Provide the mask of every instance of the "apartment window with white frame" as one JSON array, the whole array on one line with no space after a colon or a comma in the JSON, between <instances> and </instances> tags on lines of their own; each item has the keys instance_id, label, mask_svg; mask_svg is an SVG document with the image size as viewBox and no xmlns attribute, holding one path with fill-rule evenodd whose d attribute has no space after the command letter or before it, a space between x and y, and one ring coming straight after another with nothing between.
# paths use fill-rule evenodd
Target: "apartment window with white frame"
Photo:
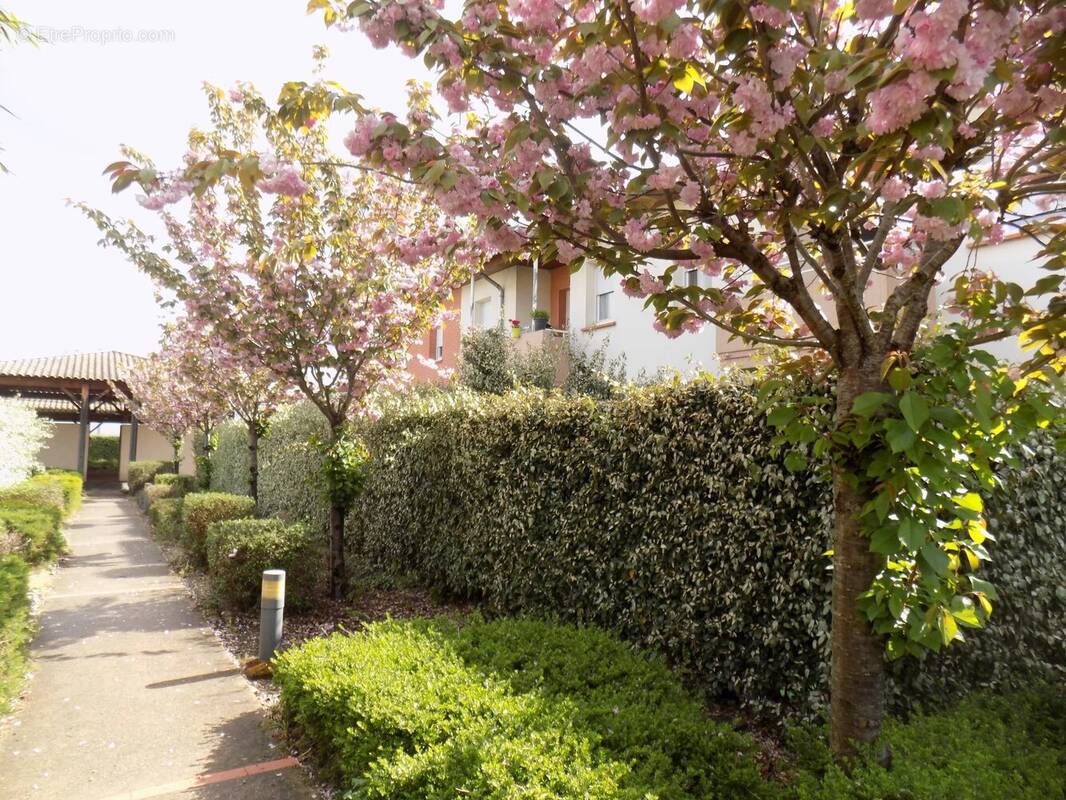
<instances>
[{"instance_id":1,"label":"apartment window with white frame","mask_svg":"<svg viewBox=\"0 0 1066 800\"><path fill-rule=\"evenodd\" d=\"M613 284L609 278L600 271L596 279L595 312L595 322L600 323L612 320L612 310Z\"/></svg>"},{"instance_id":2,"label":"apartment window with white frame","mask_svg":"<svg viewBox=\"0 0 1066 800\"><path fill-rule=\"evenodd\" d=\"M683 278L684 283L682 284L686 287L699 287L700 284L699 273L698 269L693 268L685 270Z\"/></svg>"},{"instance_id":3,"label":"apartment window with white frame","mask_svg":"<svg viewBox=\"0 0 1066 800\"><path fill-rule=\"evenodd\" d=\"M474 308L474 316L473 323L475 327L482 329L487 329L495 327L496 320L492 319L491 297L475 301Z\"/></svg>"},{"instance_id":4,"label":"apartment window with white frame","mask_svg":"<svg viewBox=\"0 0 1066 800\"><path fill-rule=\"evenodd\" d=\"M433 359L439 361L443 359L444 355L444 335L443 326L438 326L433 330L432 345L432 355Z\"/></svg>"}]
</instances>

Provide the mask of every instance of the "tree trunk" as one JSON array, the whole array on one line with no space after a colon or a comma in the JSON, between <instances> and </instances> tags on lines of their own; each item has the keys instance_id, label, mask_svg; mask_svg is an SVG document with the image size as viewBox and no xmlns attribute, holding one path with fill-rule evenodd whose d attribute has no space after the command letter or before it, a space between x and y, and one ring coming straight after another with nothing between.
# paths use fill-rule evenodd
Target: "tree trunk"
<instances>
[{"instance_id":1,"label":"tree trunk","mask_svg":"<svg viewBox=\"0 0 1066 800\"><path fill-rule=\"evenodd\" d=\"M342 600L346 597L348 588L344 548L344 522L345 510L331 501L330 510L330 595L335 600Z\"/></svg>"},{"instance_id":2,"label":"tree trunk","mask_svg":"<svg viewBox=\"0 0 1066 800\"><path fill-rule=\"evenodd\" d=\"M830 744L835 756L844 757L854 754L855 743L872 741L881 733L883 712L884 645L881 637L874 634L856 606L858 596L869 589L879 569L879 557L870 551L870 541L860 526L859 514L868 498L854 480L853 473L846 467L839 466L834 469L833 483L835 522L832 598L831 665L831 713ZM879 362L868 358L860 368L842 370L837 390L836 418L839 422L849 414L854 398L863 393L880 389Z\"/></svg>"},{"instance_id":3,"label":"tree trunk","mask_svg":"<svg viewBox=\"0 0 1066 800\"><path fill-rule=\"evenodd\" d=\"M248 430L249 474L249 489L250 495L258 504L258 453L259 425L256 423L248 423Z\"/></svg>"}]
</instances>

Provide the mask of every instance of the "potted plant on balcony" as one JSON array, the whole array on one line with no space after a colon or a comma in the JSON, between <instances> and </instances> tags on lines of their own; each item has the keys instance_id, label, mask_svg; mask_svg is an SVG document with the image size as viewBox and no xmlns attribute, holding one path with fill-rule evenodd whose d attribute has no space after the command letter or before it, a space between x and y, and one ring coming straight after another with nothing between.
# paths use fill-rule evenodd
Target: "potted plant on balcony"
<instances>
[{"instance_id":1,"label":"potted plant on balcony","mask_svg":"<svg viewBox=\"0 0 1066 800\"><path fill-rule=\"evenodd\" d=\"M531 314L532 322L532 328L534 331L538 331L546 329L549 327L549 313L547 310L539 309L534 309Z\"/></svg>"},{"instance_id":2,"label":"potted plant on balcony","mask_svg":"<svg viewBox=\"0 0 1066 800\"><path fill-rule=\"evenodd\" d=\"M513 338L519 338L521 335L521 325L520 320L514 319L509 320L511 328L511 334Z\"/></svg>"}]
</instances>

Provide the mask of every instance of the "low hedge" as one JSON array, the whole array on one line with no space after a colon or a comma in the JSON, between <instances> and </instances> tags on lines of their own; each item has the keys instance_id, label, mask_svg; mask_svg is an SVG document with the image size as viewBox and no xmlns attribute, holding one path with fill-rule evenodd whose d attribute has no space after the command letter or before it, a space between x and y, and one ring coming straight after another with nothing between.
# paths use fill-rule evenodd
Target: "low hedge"
<instances>
[{"instance_id":1,"label":"low hedge","mask_svg":"<svg viewBox=\"0 0 1066 800\"><path fill-rule=\"evenodd\" d=\"M24 671L26 646L31 634L30 611L28 595L28 568L23 559L16 555L0 556L0 714L7 713L10 701L19 689Z\"/></svg>"},{"instance_id":2,"label":"low hedge","mask_svg":"<svg viewBox=\"0 0 1066 800\"><path fill-rule=\"evenodd\" d=\"M182 498L162 498L152 503L148 510L149 523L153 534L163 541L172 542L180 541L182 537Z\"/></svg>"},{"instance_id":3,"label":"low hedge","mask_svg":"<svg viewBox=\"0 0 1066 800\"><path fill-rule=\"evenodd\" d=\"M11 506L51 509L61 517L66 514L66 493L62 484L55 480L39 480L35 477L16 484L0 489L0 506L6 505Z\"/></svg>"},{"instance_id":4,"label":"low hedge","mask_svg":"<svg viewBox=\"0 0 1066 800\"><path fill-rule=\"evenodd\" d=\"M154 503L162 499L173 498L181 496L178 485L166 484L149 483L138 493L137 498L139 504L143 510L148 511L152 507Z\"/></svg>"},{"instance_id":5,"label":"low hedge","mask_svg":"<svg viewBox=\"0 0 1066 800\"><path fill-rule=\"evenodd\" d=\"M207 556L206 545L208 528L215 522L250 517L255 514L255 503L252 497L215 492L190 493L183 498L181 514L182 534L182 543L191 562L196 566L207 567Z\"/></svg>"},{"instance_id":6,"label":"low hedge","mask_svg":"<svg viewBox=\"0 0 1066 800\"><path fill-rule=\"evenodd\" d=\"M208 572L212 586L219 600L225 605L245 610L255 609L259 605L262 573L268 569L284 569L286 573L285 605L288 610L298 611L309 607L325 576L325 563L321 537L313 535L302 523L289 524L277 519L237 519L212 524L208 529L206 545Z\"/></svg>"},{"instance_id":7,"label":"low hedge","mask_svg":"<svg viewBox=\"0 0 1066 800\"><path fill-rule=\"evenodd\" d=\"M83 490L83 479L80 473L68 470L53 469L28 479L32 482L43 483L53 483L59 485L63 491L64 503L64 514L68 516L77 510L81 506Z\"/></svg>"},{"instance_id":8,"label":"low hedge","mask_svg":"<svg viewBox=\"0 0 1066 800\"><path fill-rule=\"evenodd\" d=\"M29 504L11 502L0 504L0 527L14 537L16 544L14 551L31 564L35 564L52 559L66 552L67 546L62 530L62 518L58 511L52 506L37 507Z\"/></svg>"},{"instance_id":9,"label":"low hedge","mask_svg":"<svg viewBox=\"0 0 1066 800\"><path fill-rule=\"evenodd\" d=\"M459 625L444 619L372 624L356 635L313 640L279 655L274 669L284 715L309 740L324 767L351 796L420 800L427 797L502 798L506 797L606 799L769 798L773 788L761 779L752 741L729 726L712 720L660 661L633 651L602 631L526 620L504 620L488 623L474 616Z\"/></svg>"},{"instance_id":10,"label":"low hedge","mask_svg":"<svg viewBox=\"0 0 1066 800\"><path fill-rule=\"evenodd\" d=\"M127 478L127 483L130 494L135 494L140 491L160 473L173 472L174 468L173 462L158 460L146 460L144 461L133 461L128 465Z\"/></svg>"},{"instance_id":11,"label":"low hedge","mask_svg":"<svg viewBox=\"0 0 1066 800\"><path fill-rule=\"evenodd\" d=\"M792 738L793 751L802 754L804 768L792 779L786 797L798 800L944 800L1043 800L1066 797L1066 688L1060 685L1035 688L999 696L976 694L946 712L913 715L908 721L888 720L882 738L892 751L892 763L888 770L880 765L877 752L868 752L846 772L832 762L823 737L804 731Z\"/></svg>"},{"instance_id":12,"label":"low hedge","mask_svg":"<svg viewBox=\"0 0 1066 800\"><path fill-rule=\"evenodd\" d=\"M190 475L182 475L171 473L160 473L154 477L153 482L155 485L172 487L173 494L169 496L177 497L194 492L199 488L196 476Z\"/></svg>"}]
</instances>

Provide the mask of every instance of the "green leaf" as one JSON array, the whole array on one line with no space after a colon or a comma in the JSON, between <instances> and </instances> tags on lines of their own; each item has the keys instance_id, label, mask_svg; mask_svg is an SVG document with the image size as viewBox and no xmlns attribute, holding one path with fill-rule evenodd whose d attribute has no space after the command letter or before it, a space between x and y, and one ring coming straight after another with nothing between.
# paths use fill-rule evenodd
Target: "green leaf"
<instances>
[{"instance_id":1,"label":"green leaf","mask_svg":"<svg viewBox=\"0 0 1066 800\"><path fill-rule=\"evenodd\" d=\"M890 394L879 392L867 392L856 397L851 408L851 413L857 416L868 418L873 414L883 405L888 401L892 399Z\"/></svg>"},{"instance_id":2,"label":"green leaf","mask_svg":"<svg viewBox=\"0 0 1066 800\"><path fill-rule=\"evenodd\" d=\"M987 581L970 574L969 579L972 591L981 593L985 595L990 599L994 600L998 600L998 595L994 585Z\"/></svg>"},{"instance_id":3,"label":"green leaf","mask_svg":"<svg viewBox=\"0 0 1066 800\"><path fill-rule=\"evenodd\" d=\"M808 460L806 456L796 451L791 451L784 457L784 466L791 472L800 472L806 469L808 464Z\"/></svg>"},{"instance_id":4,"label":"green leaf","mask_svg":"<svg viewBox=\"0 0 1066 800\"><path fill-rule=\"evenodd\" d=\"M929 418L929 407L924 397L913 391L907 391L900 400L899 404L900 410L911 429L916 432L920 430L922 426Z\"/></svg>"},{"instance_id":5,"label":"green leaf","mask_svg":"<svg viewBox=\"0 0 1066 800\"><path fill-rule=\"evenodd\" d=\"M958 627L953 616L946 611L942 611L938 618L938 629L940 630L943 644L947 645L957 637L958 633Z\"/></svg>"},{"instance_id":6,"label":"green leaf","mask_svg":"<svg viewBox=\"0 0 1066 800\"><path fill-rule=\"evenodd\" d=\"M935 543L928 543L922 546L920 553L922 559L938 576L945 576L948 571L950 563L948 555Z\"/></svg>"},{"instance_id":7,"label":"green leaf","mask_svg":"<svg viewBox=\"0 0 1066 800\"><path fill-rule=\"evenodd\" d=\"M911 551L917 551L922 547L926 539L926 531L924 526L912 518L908 517L901 520L898 526L898 540Z\"/></svg>"},{"instance_id":8,"label":"green leaf","mask_svg":"<svg viewBox=\"0 0 1066 800\"><path fill-rule=\"evenodd\" d=\"M913 446L916 438L914 432L910 426L902 420L894 419L890 419L885 421L886 439L893 453L899 453L907 450Z\"/></svg>"}]
</instances>

